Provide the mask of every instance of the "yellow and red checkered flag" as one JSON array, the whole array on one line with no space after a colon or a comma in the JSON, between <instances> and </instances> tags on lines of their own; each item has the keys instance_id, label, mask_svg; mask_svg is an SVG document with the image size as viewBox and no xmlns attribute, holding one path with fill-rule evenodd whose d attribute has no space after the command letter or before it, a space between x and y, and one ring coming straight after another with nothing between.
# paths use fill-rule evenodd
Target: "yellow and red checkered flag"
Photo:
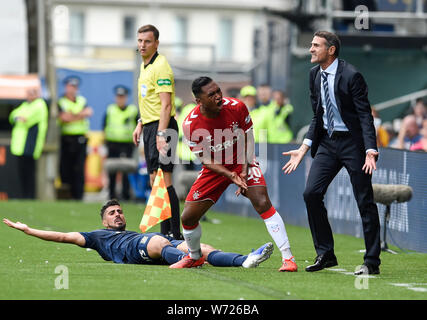
<instances>
[{"instance_id":1,"label":"yellow and red checkered flag","mask_svg":"<svg viewBox=\"0 0 427 320\"><path fill-rule=\"evenodd\" d=\"M143 233L159 223L171 217L171 209L169 196L167 190L164 179L163 171L159 168L155 179L152 188L152 190L139 227Z\"/></svg>"}]
</instances>

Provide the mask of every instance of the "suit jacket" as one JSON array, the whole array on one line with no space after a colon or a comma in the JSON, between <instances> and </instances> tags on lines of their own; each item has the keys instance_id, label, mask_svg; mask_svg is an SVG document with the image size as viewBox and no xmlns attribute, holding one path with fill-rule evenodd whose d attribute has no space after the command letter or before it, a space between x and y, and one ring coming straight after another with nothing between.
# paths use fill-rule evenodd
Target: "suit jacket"
<instances>
[{"instance_id":1,"label":"suit jacket","mask_svg":"<svg viewBox=\"0 0 427 320\"><path fill-rule=\"evenodd\" d=\"M339 58L337 72L335 76L334 89L336 103L343 121L356 141L363 143L365 150L369 149L373 149L377 150L376 135L371 109L370 103L368 99L368 87L361 73L356 70L354 66ZM310 98L314 115L307 133L306 138L312 140L311 152L312 158L316 154L320 141L325 132L323 125L323 110L321 98L321 85L320 64L310 70L309 82L310 92Z\"/></svg>"}]
</instances>

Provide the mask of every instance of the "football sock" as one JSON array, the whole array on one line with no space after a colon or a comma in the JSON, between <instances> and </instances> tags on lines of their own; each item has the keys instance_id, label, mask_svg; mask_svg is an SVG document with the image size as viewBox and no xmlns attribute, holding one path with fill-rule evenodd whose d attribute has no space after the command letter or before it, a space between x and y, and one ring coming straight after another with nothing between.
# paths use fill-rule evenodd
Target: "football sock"
<instances>
[{"instance_id":1,"label":"football sock","mask_svg":"<svg viewBox=\"0 0 427 320\"><path fill-rule=\"evenodd\" d=\"M171 208L170 228L174 238L179 239L181 234L180 229L180 209L179 200L175 190L173 186L172 185L166 188L169 196Z\"/></svg>"},{"instance_id":2,"label":"football sock","mask_svg":"<svg viewBox=\"0 0 427 320\"><path fill-rule=\"evenodd\" d=\"M201 225L198 222L196 225L192 226L184 226L183 224L183 235L186 242L189 250L190 252L190 257L195 260L197 260L201 258L202 254L201 255L201 250L200 241L202 233Z\"/></svg>"},{"instance_id":3,"label":"football sock","mask_svg":"<svg viewBox=\"0 0 427 320\"><path fill-rule=\"evenodd\" d=\"M213 266L220 267L231 267L236 266L234 267L242 266L243 262L246 260L247 256L244 256L240 254L227 252L223 252L218 250L216 251L212 251L207 257L207 262Z\"/></svg>"},{"instance_id":4,"label":"football sock","mask_svg":"<svg viewBox=\"0 0 427 320\"><path fill-rule=\"evenodd\" d=\"M282 218L278 212L277 212L273 206L269 210L262 214L261 215L264 221L268 231L270 235L281 252L283 259L289 259L292 257L292 253L290 249L290 245L287 234L285 226Z\"/></svg>"},{"instance_id":5,"label":"football sock","mask_svg":"<svg viewBox=\"0 0 427 320\"><path fill-rule=\"evenodd\" d=\"M177 262L182 259L185 255L186 254L171 245L167 245L162 249L161 254L162 258L169 264L173 264Z\"/></svg>"},{"instance_id":6,"label":"football sock","mask_svg":"<svg viewBox=\"0 0 427 320\"><path fill-rule=\"evenodd\" d=\"M160 232L164 235L168 235L170 233L171 229L171 223L170 219L169 219L162 221L160 224Z\"/></svg>"}]
</instances>

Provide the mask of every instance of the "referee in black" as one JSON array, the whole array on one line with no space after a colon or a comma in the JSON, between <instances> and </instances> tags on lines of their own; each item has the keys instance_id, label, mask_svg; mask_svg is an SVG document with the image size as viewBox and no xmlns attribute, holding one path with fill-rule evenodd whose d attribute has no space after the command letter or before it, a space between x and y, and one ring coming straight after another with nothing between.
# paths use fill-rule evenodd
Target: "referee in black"
<instances>
[{"instance_id":1,"label":"referee in black","mask_svg":"<svg viewBox=\"0 0 427 320\"><path fill-rule=\"evenodd\" d=\"M180 229L180 212L179 201L172 183L173 161L160 161L163 159L173 159L178 139L178 127L175 117L175 88L173 72L166 58L157 51L159 43L159 32L154 25L145 25L138 29L137 39L138 43L138 48L143 60L138 81L138 98L140 114L140 118L133 133L133 140L135 145L139 145L141 133L143 134L145 156L150 177L150 184L153 185L157 170L161 168L164 173L165 182L170 200L172 215L171 219L167 219L161 223L161 234L170 235L176 239L183 239Z\"/></svg>"}]
</instances>

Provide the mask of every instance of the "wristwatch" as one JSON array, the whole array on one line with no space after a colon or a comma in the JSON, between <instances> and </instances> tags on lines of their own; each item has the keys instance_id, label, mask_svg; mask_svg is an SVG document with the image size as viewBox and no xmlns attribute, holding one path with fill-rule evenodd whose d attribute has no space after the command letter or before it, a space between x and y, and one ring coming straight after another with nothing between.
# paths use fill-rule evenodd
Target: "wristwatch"
<instances>
[{"instance_id":1,"label":"wristwatch","mask_svg":"<svg viewBox=\"0 0 427 320\"><path fill-rule=\"evenodd\" d=\"M165 139L166 135L166 132L164 131L157 131L157 134L156 135L160 137L164 137Z\"/></svg>"}]
</instances>

